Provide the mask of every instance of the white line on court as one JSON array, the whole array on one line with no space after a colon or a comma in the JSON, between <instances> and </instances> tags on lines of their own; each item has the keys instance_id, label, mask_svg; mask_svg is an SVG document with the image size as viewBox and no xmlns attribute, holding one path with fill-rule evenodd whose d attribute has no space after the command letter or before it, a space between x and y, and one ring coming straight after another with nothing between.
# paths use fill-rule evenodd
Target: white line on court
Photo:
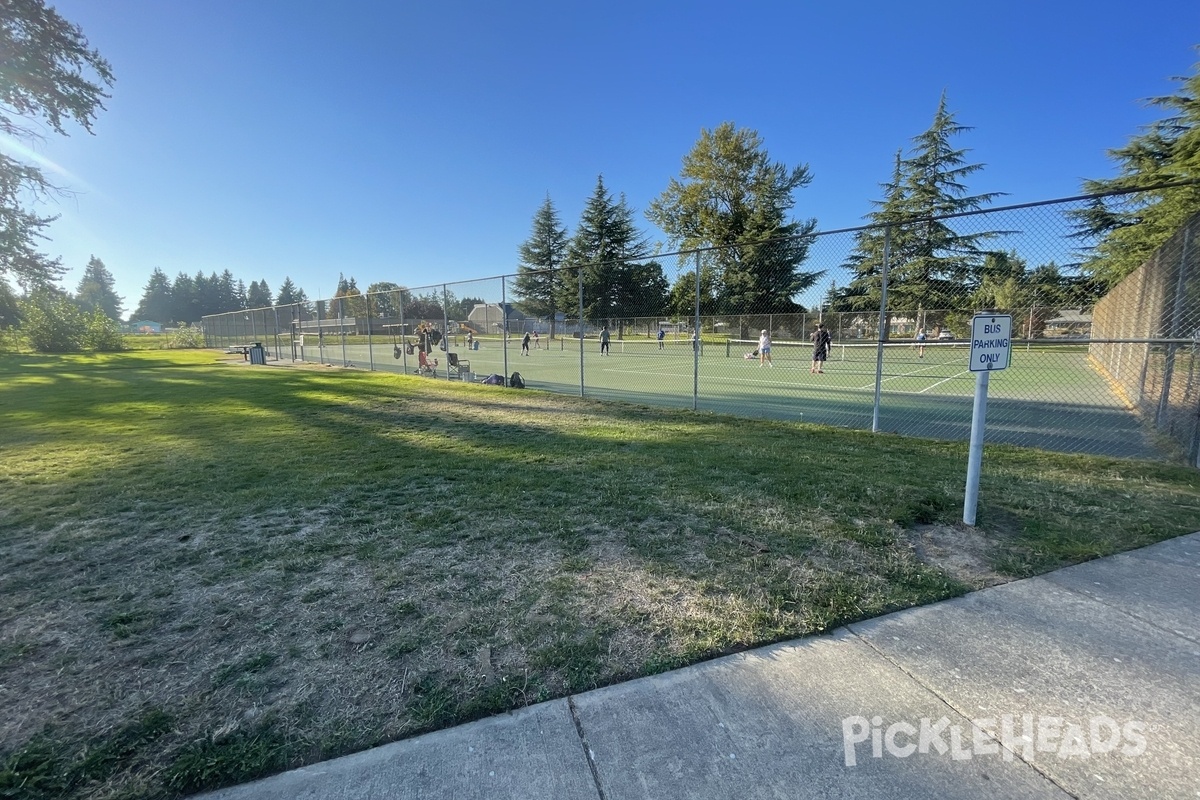
<instances>
[{"instance_id":1,"label":"white line on court","mask_svg":"<svg viewBox=\"0 0 1200 800\"><path fill-rule=\"evenodd\" d=\"M937 382L923 389L919 390L916 394L922 394L944 383L970 373L970 369L964 370L957 374Z\"/></svg>"}]
</instances>

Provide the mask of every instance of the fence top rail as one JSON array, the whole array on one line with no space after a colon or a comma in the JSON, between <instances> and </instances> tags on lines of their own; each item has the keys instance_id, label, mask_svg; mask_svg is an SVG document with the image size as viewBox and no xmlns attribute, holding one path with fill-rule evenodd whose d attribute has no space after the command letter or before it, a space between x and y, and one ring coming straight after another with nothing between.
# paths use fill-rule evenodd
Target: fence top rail
<instances>
[{"instance_id":1,"label":"fence top rail","mask_svg":"<svg viewBox=\"0 0 1200 800\"><path fill-rule=\"evenodd\" d=\"M903 226L959 218L973 217L1038 207L1081 202L1125 195L1134 195L1166 189L1200 185L1200 179L1187 179L1132 188L1117 189L1105 192L964 211L928 217L907 219L900 223L890 224ZM817 231L790 237L772 237L754 242L748 242L744 245L761 245L800 239L808 239L885 228L890 226L885 223L874 223L865 225ZM377 295L403 293L411 295L428 290L473 283L503 280L516 277L515 272L466 280L452 281L373 293ZM684 257L726 249L730 246L707 246L669 252L657 253L637 261ZM233 314L248 314L299 305L293 303L280 306L268 306L251 309L244 309L203 316L202 320ZM599 266L609 262L590 262L586 264L563 265L521 273L533 275L587 266ZM330 302L336 298L317 298L308 302L317 303Z\"/></svg>"}]
</instances>

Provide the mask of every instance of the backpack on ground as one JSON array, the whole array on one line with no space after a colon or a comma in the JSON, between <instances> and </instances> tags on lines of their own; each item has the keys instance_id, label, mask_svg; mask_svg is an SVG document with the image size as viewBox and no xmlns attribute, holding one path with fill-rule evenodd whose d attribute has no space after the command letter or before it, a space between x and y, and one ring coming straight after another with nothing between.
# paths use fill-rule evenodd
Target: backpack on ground
<instances>
[{"instance_id":1,"label":"backpack on ground","mask_svg":"<svg viewBox=\"0 0 1200 800\"><path fill-rule=\"evenodd\" d=\"M492 373L481 382L486 385L504 385L504 379L502 375Z\"/></svg>"},{"instance_id":2,"label":"backpack on ground","mask_svg":"<svg viewBox=\"0 0 1200 800\"><path fill-rule=\"evenodd\" d=\"M513 372L510 378L509 385L512 388L522 389L526 388L525 382L519 372Z\"/></svg>"}]
</instances>

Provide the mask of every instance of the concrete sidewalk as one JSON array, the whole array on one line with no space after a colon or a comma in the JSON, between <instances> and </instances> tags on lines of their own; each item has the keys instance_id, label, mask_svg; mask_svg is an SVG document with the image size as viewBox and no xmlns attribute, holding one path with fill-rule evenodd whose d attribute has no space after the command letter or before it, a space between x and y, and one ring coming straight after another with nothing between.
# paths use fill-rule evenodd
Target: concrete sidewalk
<instances>
[{"instance_id":1,"label":"concrete sidewalk","mask_svg":"<svg viewBox=\"0 0 1200 800\"><path fill-rule=\"evenodd\" d=\"M1197 534L839 629L832 634L776 645L551 702L205 795L210 800L318 798L495 798L600 800L698 798L1200 798L1200 538Z\"/></svg>"}]
</instances>

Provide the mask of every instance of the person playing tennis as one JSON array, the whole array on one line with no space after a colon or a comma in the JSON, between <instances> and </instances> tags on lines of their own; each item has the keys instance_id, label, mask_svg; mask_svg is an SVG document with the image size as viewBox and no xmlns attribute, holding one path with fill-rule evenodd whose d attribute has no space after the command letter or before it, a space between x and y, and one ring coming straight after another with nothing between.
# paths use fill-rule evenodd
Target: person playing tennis
<instances>
[{"instance_id":1,"label":"person playing tennis","mask_svg":"<svg viewBox=\"0 0 1200 800\"><path fill-rule=\"evenodd\" d=\"M813 359L810 373L818 374L823 372L823 364L827 360L831 346L831 336L822 323L819 323L811 338L813 343Z\"/></svg>"},{"instance_id":2,"label":"person playing tennis","mask_svg":"<svg viewBox=\"0 0 1200 800\"><path fill-rule=\"evenodd\" d=\"M760 336L758 349L760 362L760 367L766 365L773 367L771 356L771 340L768 330L763 329Z\"/></svg>"}]
</instances>

